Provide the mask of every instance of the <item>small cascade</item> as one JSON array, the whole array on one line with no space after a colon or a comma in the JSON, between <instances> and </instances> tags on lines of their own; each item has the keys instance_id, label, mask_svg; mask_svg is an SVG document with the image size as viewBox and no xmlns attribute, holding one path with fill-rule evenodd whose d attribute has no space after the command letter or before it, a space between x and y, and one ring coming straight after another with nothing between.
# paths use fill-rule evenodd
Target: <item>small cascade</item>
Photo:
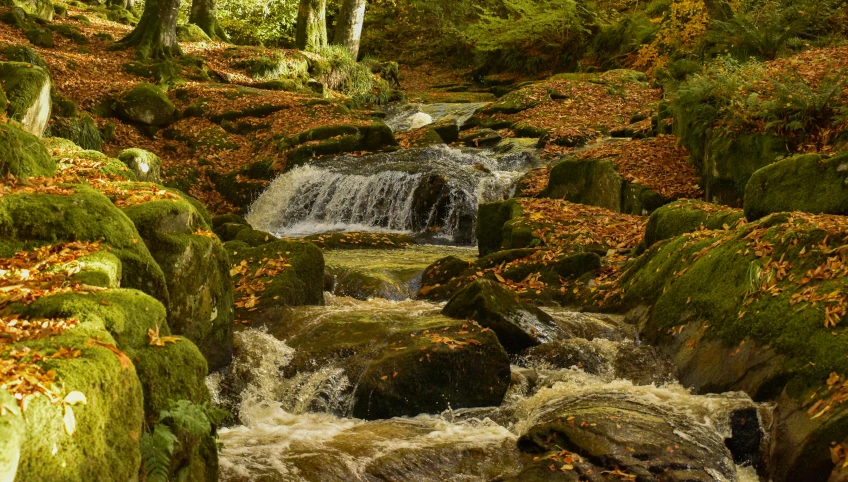
<instances>
[{"instance_id":1,"label":"small cascade","mask_svg":"<svg viewBox=\"0 0 848 482\"><path fill-rule=\"evenodd\" d=\"M293 237L333 231L387 231L421 233L437 233L439 237L455 244L473 244L473 232L478 203L500 200L509 196L511 187L522 171L532 166L517 165L516 157L494 157L484 151L453 149L443 145L424 149L414 149L357 158L348 156L319 161L295 169L278 177L251 207L248 219L254 227L282 236Z\"/></svg>"}]
</instances>

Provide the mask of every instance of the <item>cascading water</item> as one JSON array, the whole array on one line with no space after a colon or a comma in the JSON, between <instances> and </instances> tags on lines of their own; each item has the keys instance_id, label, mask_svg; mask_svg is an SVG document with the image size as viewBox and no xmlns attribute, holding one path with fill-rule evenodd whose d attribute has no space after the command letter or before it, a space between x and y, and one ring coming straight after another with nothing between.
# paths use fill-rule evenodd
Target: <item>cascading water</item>
<instances>
[{"instance_id":1,"label":"cascading water","mask_svg":"<svg viewBox=\"0 0 848 482\"><path fill-rule=\"evenodd\" d=\"M386 116L385 123L395 132L405 132L436 123L453 122L462 128L473 115L487 105L487 103L438 103L436 104L412 104L390 105L385 108Z\"/></svg>"},{"instance_id":2,"label":"cascading water","mask_svg":"<svg viewBox=\"0 0 848 482\"><path fill-rule=\"evenodd\" d=\"M643 430L639 417L643 416L665 432L637 432L637 439L655 440L664 449L687 444L703 457L689 461L693 468L708 467L701 472L715 482L753 482L759 480L754 470L735 466L723 442L734 434L730 414L741 408L757 407L743 394L694 396L675 382L663 385L639 385L618 376L611 361L634 344L625 326L617 326L617 320L598 315L569 313L569 324L583 323L586 333L617 332L609 339L583 340L583 346L599 354L609 368L592 375L580 367L553 369L544 361L530 358L514 361L512 385L501 407L449 410L441 414L384 420L364 421L340 415L340 408L349 404L351 383L332 363L286 378L282 374L297 353L282 340L258 329L248 329L237 334L237 354L228 375L210 380L218 400L236 395L234 410L244 425L221 429L221 481L444 481L481 482L514 476L534 461L520 450L529 432L571 409L598 413L618 424L608 436L626 439L632 427ZM328 296L328 307L308 307L292 309L292 323L313 326L321 319L372 312L379 319L421 319L438 312L441 306L425 302L358 301ZM617 418L620 413L633 413L636 419Z\"/></svg>"},{"instance_id":3,"label":"cascading water","mask_svg":"<svg viewBox=\"0 0 848 482\"><path fill-rule=\"evenodd\" d=\"M293 237L333 231L389 231L419 233L435 233L445 240L458 244L472 244L478 203L504 199L509 196L511 187L522 171L533 167L534 157L517 154L495 156L486 151L456 149L444 146L414 149L357 158L348 156L319 161L293 170L278 177L251 207L248 220L256 228L282 236Z\"/></svg>"}]
</instances>

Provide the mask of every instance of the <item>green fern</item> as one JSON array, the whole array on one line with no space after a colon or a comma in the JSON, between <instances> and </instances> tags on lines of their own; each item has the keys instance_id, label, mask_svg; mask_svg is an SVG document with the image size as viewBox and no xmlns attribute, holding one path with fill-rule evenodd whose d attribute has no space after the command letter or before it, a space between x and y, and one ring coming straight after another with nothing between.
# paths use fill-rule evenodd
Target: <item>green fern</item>
<instances>
[{"instance_id":1,"label":"green fern","mask_svg":"<svg viewBox=\"0 0 848 482\"><path fill-rule=\"evenodd\" d=\"M167 482L170 469L171 460L178 441L177 437L173 434L167 425L157 424L154 428L152 432L143 434L141 441L141 450L143 465L143 474L147 482Z\"/></svg>"}]
</instances>

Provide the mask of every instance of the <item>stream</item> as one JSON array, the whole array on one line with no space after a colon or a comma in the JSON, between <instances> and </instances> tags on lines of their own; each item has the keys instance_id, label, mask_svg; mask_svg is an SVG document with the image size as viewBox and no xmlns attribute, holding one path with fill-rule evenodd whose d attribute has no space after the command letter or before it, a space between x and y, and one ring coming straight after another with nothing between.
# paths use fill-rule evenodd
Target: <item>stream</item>
<instances>
[{"instance_id":1,"label":"stream","mask_svg":"<svg viewBox=\"0 0 848 482\"><path fill-rule=\"evenodd\" d=\"M280 176L254 204L247 219L255 227L287 238L336 231L402 232L415 234L423 243L406 249L325 251L326 271L335 282L325 296L325 305L288 308L280 323L237 328L234 361L226 371L210 375L207 381L215 400L235 413L239 424L219 430L221 481L459 481L625 480L749 482L760 481L754 468L767 450L767 427L771 406L754 403L746 394L694 395L677 383L672 363L638 340L636 329L618 316L574 312L559 308L544 308L557 324L576 336L509 358L509 383L500 406L448 407L438 413L370 420L360 417L359 389L369 368L395 349L398 339L457 323L440 314L443 305L413 299L426 266L446 256L472 260L477 203L506 199L521 174L539 165L538 156L527 150L516 152L438 146L356 158L344 156L315 162ZM407 130L450 119L464 124L479 105L443 105L393 108L386 122L396 130ZM336 334L347 344L368 346L353 355L324 350L319 339ZM563 433L569 441L568 448L554 443ZM458 386L475 381L470 378L450 381ZM312 359L308 353L334 353ZM352 365L343 356L359 359Z\"/></svg>"}]
</instances>

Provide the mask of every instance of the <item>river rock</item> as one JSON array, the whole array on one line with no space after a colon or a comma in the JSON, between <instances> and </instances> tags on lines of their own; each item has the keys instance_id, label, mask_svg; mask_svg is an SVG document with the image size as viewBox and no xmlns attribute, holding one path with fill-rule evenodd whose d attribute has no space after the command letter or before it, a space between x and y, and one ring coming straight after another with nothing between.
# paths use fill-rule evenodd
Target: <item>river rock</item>
<instances>
[{"instance_id":1,"label":"river rock","mask_svg":"<svg viewBox=\"0 0 848 482\"><path fill-rule=\"evenodd\" d=\"M10 118L19 122L26 131L40 138L47 127L51 111L51 100L50 96L51 84L49 73L45 69L29 64L21 62L0 62L0 83L9 101L6 111Z\"/></svg>"},{"instance_id":2,"label":"river rock","mask_svg":"<svg viewBox=\"0 0 848 482\"><path fill-rule=\"evenodd\" d=\"M547 401L545 407L534 414L534 424L522 434L518 442L519 448L534 456L534 460L517 477L508 480L521 481L606 481L618 474L633 480L683 482L713 482L717 480L735 480L735 467L732 454L724 444L724 438L712 425L704 426L702 420L687 413L682 413L658 403L626 397L616 392L597 391L576 396L565 396ZM707 413L702 414L712 419L729 418L730 413ZM755 426L757 421L747 421Z\"/></svg>"},{"instance_id":3,"label":"river rock","mask_svg":"<svg viewBox=\"0 0 848 482\"><path fill-rule=\"evenodd\" d=\"M348 402L338 409L357 418L376 419L440 412L449 408L493 406L500 404L508 387L510 377L509 358L492 331L470 322L455 321L440 315L430 305L425 308L408 301L409 310L397 310L395 306L374 310L371 304L344 310L345 301L340 300L341 305L318 318L309 310L292 311L268 325L271 334L295 349L294 359L282 370L286 377L294 379L313 377L317 374L340 369L348 384L342 383Z\"/></svg>"},{"instance_id":4,"label":"river rock","mask_svg":"<svg viewBox=\"0 0 848 482\"><path fill-rule=\"evenodd\" d=\"M208 213L196 202L178 192L173 192L171 198L140 203L124 208L124 212L135 224L144 243L163 271L167 284L169 296L167 300L169 326L174 332L190 339L199 347L214 371L230 362L232 351L233 300L232 287L229 275L229 260L222 244L210 230Z\"/></svg>"},{"instance_id":5,"label":"river rock","mask_svg":"<svg viewBox=\"0 0 848 482\"><path fill-rule=\"evenodd\" d=\"M541 365L559 369L578 368L590 374L606 377L630 380L637 385L664 384L675 380L676 368L672 362L657 352L653 347L646 345L638 345L633 342L614 342L600 339L591 341L581 338L572 338L547 343L530 348L524 354L526 361L532 365Z\"/></svg>"},{"instance_id":6,"label":"river rock","mask_svg":"<svg viewBox=\"0 0 848 482\"><path fill-rule=\"evenodd\" d=\"M493 330L501 344L511 353L517 353L529 347L557 339L562 333L560 329L549 315L535 307L520 301L515 293L492 281L482 279L473 282L454 295L441 312L447 316L458 319L474 320L482 326Z\"/></svg>"},{"instance_id":7,"label":"river rock","mask_svg":"<svg viewBox=\"0 0 848 482\"><path fill-rule=\"evenodd\" d=\"M118 115L126 121L151 126L163 126L169 124L173 119L177 109L160 87L147 83L141 83L118 98L116 105Z\"/></svg>"},{"instance_id":8,"label":"river rock","mask_svg":"<svg viewBox=\"0 0 848 482\"><path fill-rule=\"evenodd\" d=\"M844 215L848 214L848 152L830 157L814 154L797 156L774 163L754 172L745 189L744 209L749 221L759 219L771 213L801 211L816 214L833 214Z\"/></svg>"},{"instance_id":9,"label":"river rock","mask_svg":"<svg viewBox=\"0 0 848 482\"><path fill-rule=\"evenodd\" d=\"M142 149L132 148L120 152L117 157L122 162L134 173L137 181L158 183L162 183L161 172L161 160L153 153Z\"/></svg>"}]
</instances>

